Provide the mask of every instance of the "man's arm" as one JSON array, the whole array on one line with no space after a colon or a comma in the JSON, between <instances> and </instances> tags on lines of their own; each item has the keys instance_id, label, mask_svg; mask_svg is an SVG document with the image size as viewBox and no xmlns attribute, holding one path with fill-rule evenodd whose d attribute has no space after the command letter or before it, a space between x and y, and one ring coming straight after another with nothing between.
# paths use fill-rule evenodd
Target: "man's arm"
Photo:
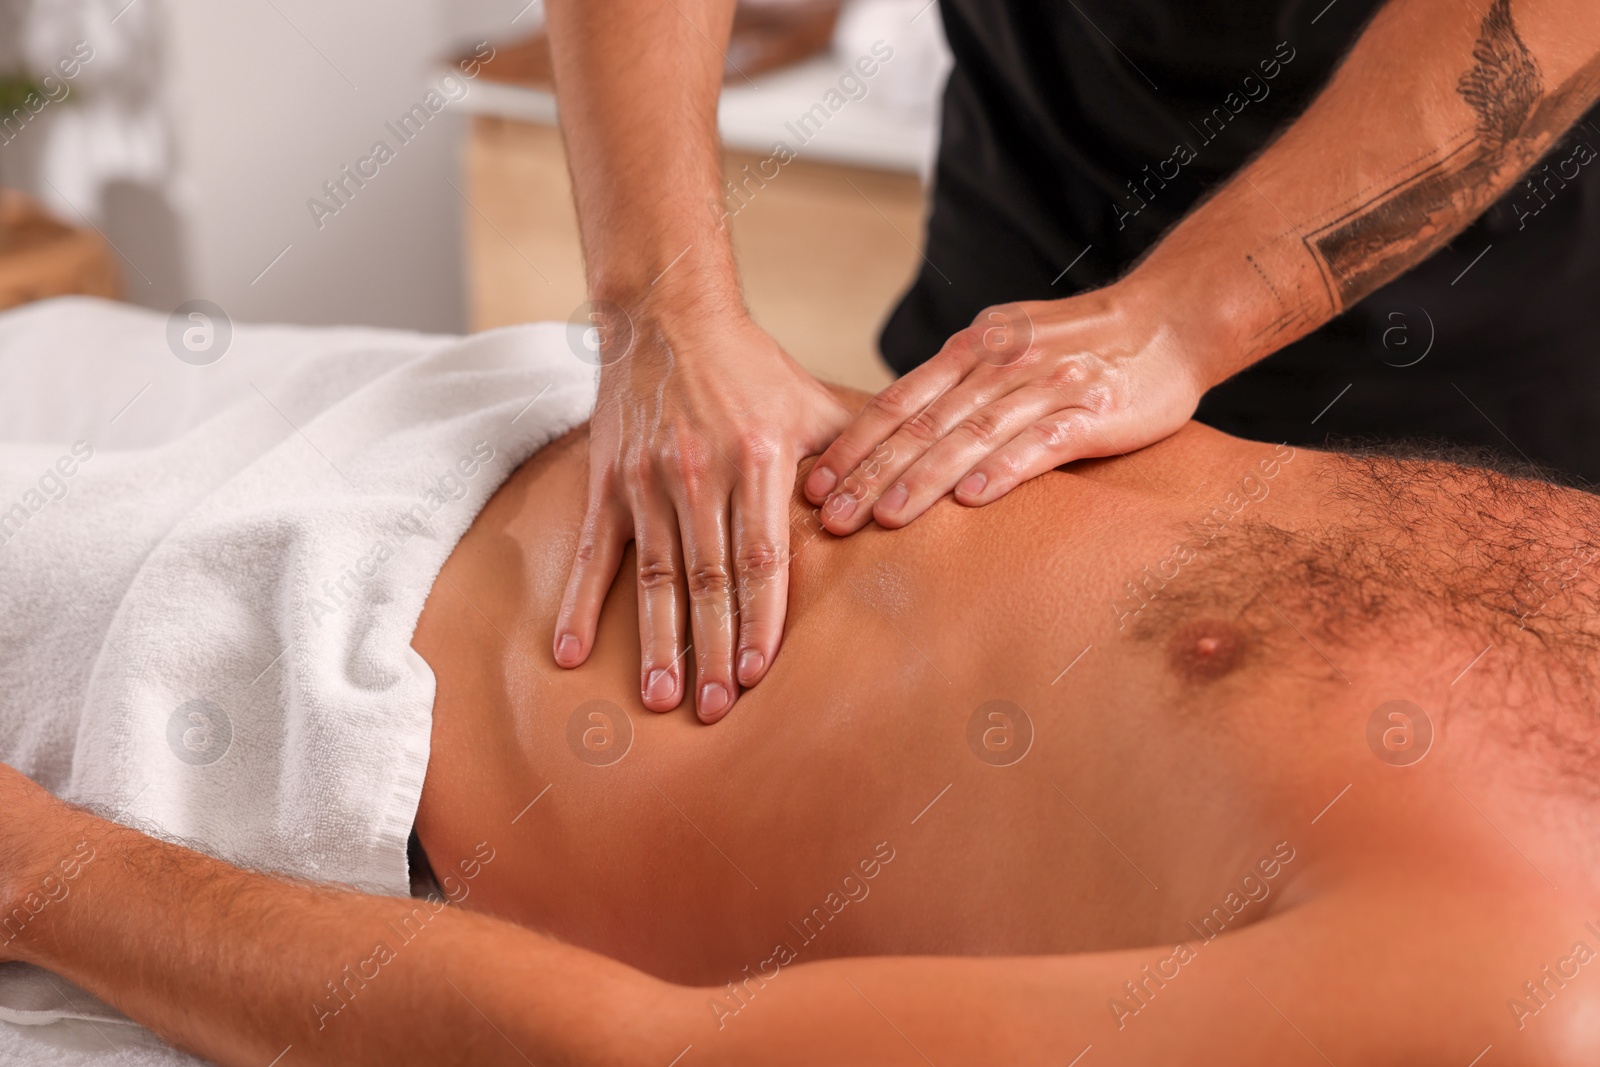
<instances>
[{"instance_id":1,"label":"man's arm","mask_svg":"<svg viewBox=\"0 0 1600 1067\"><path fill-rule=\"evenodd\" d=\"M808 480L807 492L831 531L847 534L874 519L885 526L905 525L952 488L962 504L987 504L1027 479L1072 459L1130 451L1172 433L1193 413L1204 391L1316 328L1444 245L1514 183L1600 95L1600 6L1589 0L1393 0L1381 9L1315 102L1266 150L1184 218L1124 280L1078 297L989 308L923 366L885 390L825 453ZM1264 69L1284 58L1262 55Z\"/></svg>"},{"instance_id":2,"label":"man's arm","mask_svg":"<svg viewBox=\"0 0 1600 1067\"><path fill-rule=\"evenodd\" d=\"M1207 378L1216 383L1319 326L1438 250L1502 195L1600 97L1600 7L1583 0L1394 0L1379 11L1322 93L1276 142L1161 241L1142 268L1167 274L1215 268L1226 272L1215 287L1217 319L1232 324L1226 349L1212 352Z\"/></svg>"},{"instance_id":3,"label":"man's arm","mask_svg":"<svg viewBox=\"0 0 1600 1067\"><path fill-rule=\"evenodd\" d=\"M9 768L0 765L0 909L0 957L41 965L101 997L174 1043L226 1067L327 1065L635 1063L667 1064L689 1015L684 992L596 954L574 949L511 924L455 908L292 882L247 872L64 805Z\"/></svg>"},{"instance_id":4,"label":"man's arm","mask_svg":"<svg viewBox=\"0 0 1600 1067\"><path fill-rule=\"evenodd\" d=\"M227 1067L419 1063L489 1065L862 1065L1064 1065L1148 1064L1153 1062L1463 1064L1493 1042L1497 1064L1589 1064L1600 1047L1600 1033L1584 1022L1600 1014L1600 991L1575 984L1524 1034L1501 1006L1505 990L1517 991L1530 923L1543 927L1535 943L1565 947L1567 916L1544 922L1541 905L1510 896L1469 900L1418 883L1388 894L1384 886L1322 899L1214 940L1077 956L961 959L879 958L802 962L776 949L718 990L672 986L602 957L485 916L284 881L249 873L63 806L12 771L0 768L0 908L30 915L13 941L0 936L0 957L36 962L90 990L175 1043ZM27 895L68 855L92 856L50 903L30 913Z\"/></svg>"},{"instance_id":5,"label":"man's arm","mask_svg":"<svg viewBox=\"0 0 1600 1067\"><path fill-rule=\"evenodd\" d=\"M776 656L785 620L790 542L787 503L798 459L819 452L847 422L843 408L748 317L740 295L727 228L716 117L734 0L550 0L547 10L561 122L572 175L602 369L592 432L589 506L553 639L555 660L565 668L582 664L592 650L598 614L629 540L637 541L642 698L651 710L670 711L692 690L700 718L711 722L727 713L742 686L756 685ZM692 631L695 679L685 678L686 614Z\"/></svg>"}]
</instances>

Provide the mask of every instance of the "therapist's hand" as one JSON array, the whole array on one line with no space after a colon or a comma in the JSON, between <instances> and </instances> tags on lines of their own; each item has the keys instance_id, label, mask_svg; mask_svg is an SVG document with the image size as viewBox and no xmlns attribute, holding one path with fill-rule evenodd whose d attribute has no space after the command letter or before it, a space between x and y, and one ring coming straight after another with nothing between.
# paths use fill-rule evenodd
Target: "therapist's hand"
<instances>
[{"instance_id":1,"label":"therapist's hand","mask_svg":"<svg viewBox=\"0 0 1600 1067\"><path fill-rule=\"evenodd\" d=\"M631 309L631 325L607 331L626 353L600 351L603 367L597 405L591 424L589 503L555 633L555 659L564 668L582 664L593 646L598 616L630 540L636 541L642 700L653 711L668 711L682 703L687 679L685 616L692 636L695 669L692 684L697 714L708 723L725 716L740 690L760 681L778 652L786 613L789 557L789 503L799 460L823 449L849 421L846 409L740 309L670 313Z\"/></svg>"},{"instance_id":2,"label":"therapist's hand","mask_svg":"<svg viewBox=\"0 0 1600 1067\"><path fill-rule=\"evenodd\" d=\"M1023 482L1071 460L1126 453L1172 434L1192 416L1208 384L1201 360L1172 327L1172 309L1153 291L1132 280L1062 300L1010 304L984 310L927 362L880 392L817 462L804 487L808 499L821 506L821 523L832 532L846 535L874 520L887 528L907 525L948 492L969 507L991 503Z\"/></svg>"}]
</instances>

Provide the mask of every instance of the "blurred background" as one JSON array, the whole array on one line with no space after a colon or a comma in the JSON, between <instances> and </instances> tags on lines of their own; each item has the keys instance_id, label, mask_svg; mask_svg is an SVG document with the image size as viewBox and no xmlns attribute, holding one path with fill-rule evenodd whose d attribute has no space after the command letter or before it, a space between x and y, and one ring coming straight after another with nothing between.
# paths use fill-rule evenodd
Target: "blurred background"
<instances>
[{"instance_id":1,"label":"blurred background","mask_svg":"<svg viewBox=\"0 0 1600 1067\"><path fill-rule=\"evenodd\" d=\"M0 308L69 292L109 296L166 312L191 299L210 300L236 321L368 325L461 333L529 320L572 318L585 299L581 254L536 0L0 0ZM936 141L939 94L950 63L932 0L740 0L720 113L729 183L725 205L751 312L796 358L820 376L870 389L890 380L875 354L876 331L919 262L925 184Z\"/></svg>"}]
</instances>

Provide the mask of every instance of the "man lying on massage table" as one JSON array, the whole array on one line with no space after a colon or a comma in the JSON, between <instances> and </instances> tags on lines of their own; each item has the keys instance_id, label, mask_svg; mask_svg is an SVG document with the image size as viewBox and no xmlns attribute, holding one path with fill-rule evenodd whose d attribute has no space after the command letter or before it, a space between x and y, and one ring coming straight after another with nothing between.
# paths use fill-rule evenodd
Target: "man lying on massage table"
<instances>
[{"instance_id":1,"label":"man lying on massage table","mask_svg":"<svg viewBox=\"0 0 1600 1067\"><path fill-rule=\"evenodd\" d=\"M0 779L0 906L9 909L81 841L100 858L5 951L78 982L178 1044L226 1065L365 1064L1109 1064L1113 1063L1594 1064L1600 1053L1600 850L1594 669L1600 500L1575 491L1442 463L1333 455L1239 441L1194 424L1143 452L1047 475L982 510L942 504L909 529L831 539L798 503L789 631L773 671L713 728L684 711L652 716L637 703L636 609L629 565L613 590L593 658L577 671L554 667L549 638L584 503L586 435L579 429L525 463L489 504L446 564L413 639L438 678L432 755L416 830L454 908L291 883L237 869L66 807L13 772ZM534 501L564 522L531 521Z\"/></svg>"}]
</instances>

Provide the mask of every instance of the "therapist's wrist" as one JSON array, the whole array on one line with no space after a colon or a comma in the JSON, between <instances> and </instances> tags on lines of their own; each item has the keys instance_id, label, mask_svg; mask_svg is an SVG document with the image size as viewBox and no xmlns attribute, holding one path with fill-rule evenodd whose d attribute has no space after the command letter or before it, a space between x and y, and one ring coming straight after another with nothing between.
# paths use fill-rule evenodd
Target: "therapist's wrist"
<instances>
[{"instance_id":1,"label":"therapist's wrist","mask_svg":"<svg viewBox=\"0 0 1600 1067\"><path fill-rule=\"evenodd\" d=\"M737 284L715 279L686 278L678 284L625 289L611 288L594 290L591 299L595 312L606 317L613 337L626 346L627 359L615 354L603 360L602 376L612 376L641 362L680 365L701 353L722 351L728 340L754 327Z\"/></svg>"},{"instance_id":2,"label":"therapist's wrist","mask_svg":"<svg viewBox=\"0 0 1600 1067\"><path fill-rule=\"evenodd\" d=\"M1198 395L1208 391L1275 349L1260 342L1261 316L1273 310L1260 308L1256 291L1241 291L1227 275L1196 262L1185 263L1153 256L1113 285L1133 314L1164 325L1183 352L1194 379Z\"/></svg>"},{"instance_id":3,"label":"therapist's wrist","mask_svg":"<svg viewBox=\"0 0 1600 1067\"><path fill-rule=\"evenodd\" d=\"M686 319L743 307L737 273L726 235L686 233L676 238L657 240L630 250L629 256L604 259L591 264L587 280L591 300L626 308L632 314L643 314L665 319Z\"/></svg>"}]
</instances>

